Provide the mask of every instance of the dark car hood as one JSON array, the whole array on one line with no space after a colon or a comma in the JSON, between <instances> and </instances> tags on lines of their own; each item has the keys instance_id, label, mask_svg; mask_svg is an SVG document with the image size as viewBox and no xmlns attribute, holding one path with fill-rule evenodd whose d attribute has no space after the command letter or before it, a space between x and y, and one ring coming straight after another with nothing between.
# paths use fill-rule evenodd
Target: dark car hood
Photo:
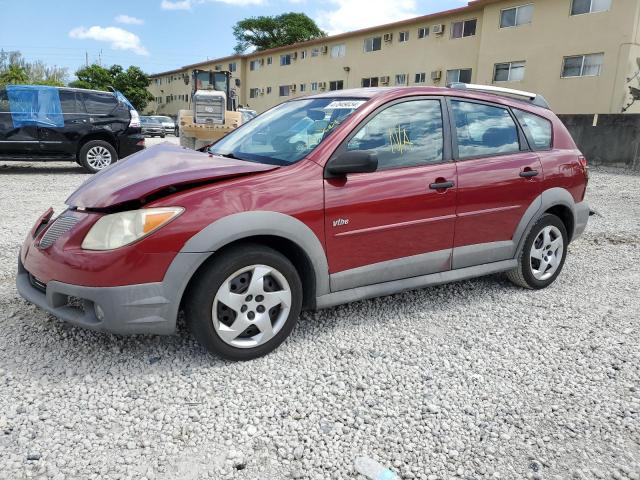
<instances>
[{"instance_id":1,"label":"dark car hood","mask_svg":"<svg viewBox=\"0 0 640 480\"><path fill-rule=\"evenodd\" d=\"M168 188L209 182L276 169L278 166L241 161L208 154L165 143L153 146L124 159L96 174L83 184L66 200L66 204L72 207L95 208L105 208L139 200L162 191Z\"/></svg>"}]
</instances>

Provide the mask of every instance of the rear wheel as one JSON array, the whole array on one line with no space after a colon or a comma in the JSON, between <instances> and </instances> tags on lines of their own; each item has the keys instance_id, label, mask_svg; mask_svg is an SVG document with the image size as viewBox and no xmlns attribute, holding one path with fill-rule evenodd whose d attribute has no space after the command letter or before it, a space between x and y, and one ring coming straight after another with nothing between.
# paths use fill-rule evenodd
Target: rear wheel
<instances>
[{"instance_id":1,"label":"rear wheel","mask_svg":"<svg viewBox=\"0 0 640 480\"><path fill-rule=\"evenodd\" d=\"M210 352L231 360L249 360L269 353L282 343L293 329L300 313L302 302L302 285L296 269L286 257L271 248L256 244L245 244L230 249L211 261L195 278L185 301L185 313L188 324L196 339Z\"/></svg>"},{"instance_id":2,"label":"rear wheel","mask_svg":"<svg viewBox=\"0 0 640 480\"><path fill-rule=\"evenodd\" d=\"M525 242L518 261L518 267L508 272L507 276L514 284L531 289L542 289L553 283L562 270L566 257L568 241L568 235L564 223L556 216L552 214L544 214L535 224L531 230Z\"/></svg>"},{"instance_id":3,"label":"rear wheel","mask_svg":"<svg viewBox=\"0 0 640 480\"><path fill-rule=\"evenodd\" d=\"M101 140L93 140L84 144L81 148L79 154L79 162L89 173L96 173L100 171L114 163L118 160L117 153L114 147L108 142Z\"/></svg>"}]
</instances>

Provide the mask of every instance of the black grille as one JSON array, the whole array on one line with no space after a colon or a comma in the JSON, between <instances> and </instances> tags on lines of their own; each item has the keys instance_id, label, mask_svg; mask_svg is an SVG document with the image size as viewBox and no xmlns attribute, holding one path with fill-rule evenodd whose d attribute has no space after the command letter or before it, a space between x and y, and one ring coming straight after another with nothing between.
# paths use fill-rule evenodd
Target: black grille
<instances>
[{"instance_id":1,"label":"black grille","mask_svg":"<svg viewBox=\"0 0 640 480\"><path fill-rule=\"evenodd\" d=\"M66 233L77 223L78 219L74 217L66 216L68 217L58 217L46 231L39 244L40 248L46 249L52 245L61 236Z\"/></svg>"},{"instance_id":2,"label":"black grille","mask_svg":"<svg viewBox=\"0 0 640 480\"><path fill-rule=\"evenodd\" d=\"M46 293L46 284L34 277L33 275L29 274L29 279L32 286L40 291L44 293Z\"/></svg>"}]
</instances>

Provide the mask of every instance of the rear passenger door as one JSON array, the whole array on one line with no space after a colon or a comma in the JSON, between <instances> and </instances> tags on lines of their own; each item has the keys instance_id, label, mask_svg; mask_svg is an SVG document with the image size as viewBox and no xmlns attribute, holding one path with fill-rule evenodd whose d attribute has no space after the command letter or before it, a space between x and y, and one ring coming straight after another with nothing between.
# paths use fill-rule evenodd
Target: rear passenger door
<instances>
[{"instance_id":1,"label":"rear passenger door","mask_svg":"<svg viewBox=\"0 0 640 480\"><path fill-rule=\"evenodd\" d=\"M351 174L344 178L325 179L325 201L326 243L331 277L331 289L335 291L449 270L455 220L456 196L456 166L451 159L446 108L439 98L428 97L401 101L382 107L357 127L337 151L365 151L377 154L378 170L371 173Z\"/></svg>"},{"instance_id":2,"label":"rear passenger door","mask_svg":"<svg viewBox=\"0 0 640 480\"><path fill-rule=\"evenodd\" d=\"M9 86L0 90L0 157L7 158L29 158L39 153L39 148L37 124L33 119L32 112L37 111L38 99L37 91L19 86Z\"/></svg>"},{"instance_id":3,"label":"rear passenger door","mask_svg":"<svg viewBox=\"0 0 640 480\"><path fill-rule=\"evenodd\" d=\"M73 90L60 89L58 94L63 118L63 124L61 125L43 123L39 125L39 135L41 151L44 156L58 157L73 157L77 153L79 140L91 131L91 126L87 114L85 113L80 94Z\"/></svg>"},{"instance_id":4,"label":"rear passenger door","mask_svg":"<svg viewBox=\"0 0 640 480\"><path fill-rule=\"evenodd\" d=\"M464 99L450 98L448 102L451 114L453 135L453 149L458 171L458 194L452 268L460 268L499 261L512 258L515 252L514 233L527 208L541 194L542 166L537 154L530 150L524 134L510 109L506 106Z\"/></svg>"}]
</instances>

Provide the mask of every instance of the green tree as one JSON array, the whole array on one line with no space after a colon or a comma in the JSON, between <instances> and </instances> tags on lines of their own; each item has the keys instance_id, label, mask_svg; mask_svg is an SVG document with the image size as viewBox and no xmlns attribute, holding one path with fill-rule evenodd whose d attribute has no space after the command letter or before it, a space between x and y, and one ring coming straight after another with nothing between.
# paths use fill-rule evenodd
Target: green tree
<instances>
[{"instance_id":1,"label":"green tree","mask_svg":"<svg viewBox=\"0 0 640 480\"><path fill-rule=\"evenodd\" d=\"M11 84L24 84L29 83L29 80L27 72L25 68L17 64L9 65L9 66L6 70L0 73L0 86Z\"/></svg>"},{"instance_id":2,"label":"green tree","mask_svg":"<svg viewBox=\"0 0 640 480\"><path fill-rule=\"evenodd\" d=\"M131 66L125 70L119 65L113 65L108 68L95 64L79 69L76 73L77 80L73 81L69 85L73 87L93 89L107 91L109 86L121 91L138 111L143 111L146 105L154 98L147 89L151 81L148 75L143 72L139 67Z\"/></svg>"},{"instance_id":3,"label":"green tree","mask_svg":"<svg viewBox=\"0 0 640 480\"><path fill-rule=\"evenodd\" d=\"M290 12L275 16L261 16L244 19L236 23L232 30L237 42L234 49L236 53L242 53L253 47L258 51L292 44L326 36L325 32L321 30L313 20L303 13Z\"/></svg>"}]
</instances>

